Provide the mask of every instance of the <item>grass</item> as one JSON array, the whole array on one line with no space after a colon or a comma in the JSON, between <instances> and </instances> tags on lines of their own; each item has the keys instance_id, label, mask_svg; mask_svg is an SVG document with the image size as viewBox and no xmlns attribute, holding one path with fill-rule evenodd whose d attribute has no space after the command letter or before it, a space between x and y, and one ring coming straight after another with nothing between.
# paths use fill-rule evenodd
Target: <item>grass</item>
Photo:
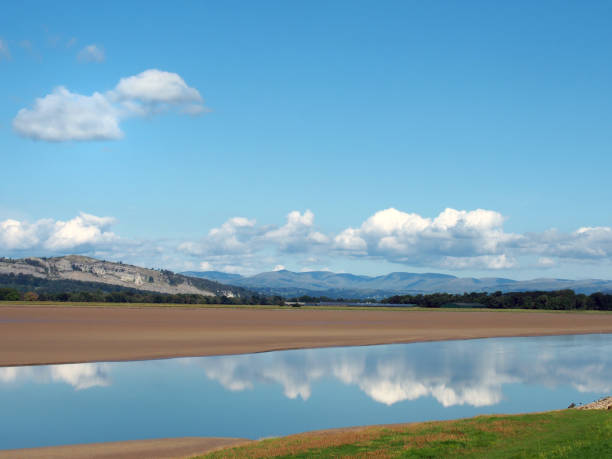
<instances>
[{"instance_id":1,"label":"grass","mask_svg":"<svg viewBox=\"0 0 612 459\"><path fill-rule=\"evenodd\" d=\"M387 426L380 426L293 435L286 437L262 440L239 447L225 449L197 458L258 458L262 457L293 458L327 458L352 457L375 458L432 458L445 457L468 458L593 458L612 457L612 412L595 410L564 410L537 414L482 416L468 419Z\"/></svg>"},{"instance_id":2,"label":"grass","mask_svg":"<svg viewBox=\"0 0 612 459\"><path fill-rule=\"evenodd\" d=\"M508 313L512 312L533 313L550 313L571 314L575 313L586 314L612 314L612 311L588 310L562 310L528 309L500 309L478 308L453 308L397 307L345 306L341 305L319 306L303 306L296 308L289 306L265 305L244 305L222 304L188 304L166 303L123 303L101 302L68 302L46 301L0 301L0 307L21 305L25 306L72 307L119 308L172 308L195 309L217 308L232 309L264 309L287 310L329 310L390 311L402 312L421 311L455 312L459 313L468 312L491 312Z\"/></svg>"}]
</instances>

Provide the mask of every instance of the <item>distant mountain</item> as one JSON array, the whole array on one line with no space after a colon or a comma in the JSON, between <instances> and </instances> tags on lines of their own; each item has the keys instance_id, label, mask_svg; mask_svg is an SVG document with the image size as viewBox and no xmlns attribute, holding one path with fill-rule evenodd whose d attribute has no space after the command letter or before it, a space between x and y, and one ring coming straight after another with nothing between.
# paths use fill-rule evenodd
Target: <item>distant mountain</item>
<instances>
[{"instance_id":1,"label":"distant mountain","mask_svg":"<svg viewBox=\"0 0 612 459\"><path fill-rule=\"evenodd\" d=\"M471 292L557 290L570 288L578 293L590 294L599 291L612 291L612 281L592 279L582 280L552 279L546 278L520 281L504 278L460 278L455 276L435 273L417 273L397 272L375 277L354 274L319 271L298 273L285 270L266 272L247 277L213 271L199 272L191 271L185 274L212 280L220 280L258 292L272 295L295 296L307 295L316 296L326 296L332 298L382 298L399 294L423 294L440 292L457 293Z\"/></svg>"},{"instance_id":2,"label":"distant mountain","mask_svg":"<svg viewBox=\"0 0 612 459\"><path fill-rule=\"evenodd\" d=\"M195 277L223 283L231 284L233 280L234 281L243 277L238 274L233 274L216 271L204 271L200 272L196 271L187 271L180 273L186 276Z\"/></svg>"},{"instance_id":3,"label":"distant mountain","mask_svg":"<svg viewBox=\"0 0 612 459\"><path fill-rule=\"evenodd\" d=\"M40 286L47 290L56 291L60 288L64 288L68 291L89 291L92 287L108 285L116 287L171 294L198 294L208 296L218 295L233 296L241 296L247 292L243 288L225 285L217 282L202 278L191 277L165 270L154 270L125 264L99 260L88 257L73 255L51 258L37 258L33 257L21 259L0 258L0 281L6 284L15 284L15 278L20 275L29 276L43 280ZM114 288L102 290L114 291Z\"/></svg>"}]
</instances>

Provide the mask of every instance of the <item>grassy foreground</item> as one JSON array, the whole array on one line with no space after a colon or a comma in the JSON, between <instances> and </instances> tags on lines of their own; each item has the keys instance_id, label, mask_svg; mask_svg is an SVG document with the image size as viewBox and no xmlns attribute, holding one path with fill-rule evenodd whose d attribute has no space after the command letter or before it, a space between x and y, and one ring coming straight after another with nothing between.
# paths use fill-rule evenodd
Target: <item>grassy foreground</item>
<instances>
[{"instance_id":1,"label":"grassy foreground","mask_svg":"<svg viewBox=\"0 0 612 459\"><path fill-rule=\"evenodd\" d=\"M518 415L484 416L460 420L386 426L377 426L355 429L316 432L264 440L238 447L221 450L198 458L242 458L273 457L323 458L330 457L403 457L426 458L449 457L526 458L595 458L612 457L612 412L595 410L564 410L545 413Z\"/></svg>"}]
</instances>

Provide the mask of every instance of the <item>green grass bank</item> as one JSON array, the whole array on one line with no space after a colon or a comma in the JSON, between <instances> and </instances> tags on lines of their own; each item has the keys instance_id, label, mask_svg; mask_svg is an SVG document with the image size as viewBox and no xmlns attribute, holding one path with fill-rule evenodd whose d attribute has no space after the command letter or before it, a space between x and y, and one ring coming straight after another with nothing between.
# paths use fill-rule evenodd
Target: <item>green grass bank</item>
<instances>
[{"instance_id":1,"label":"green grass bank","mask_svg":"<svg viewBox=\"0 0 612 459\"><path fill-rule=\"evenodd\" d=\"M595 458L612 457L612 411L570 409L536 414L483 416L459 420L385 426L374 426L361 428L315 432L258 441L239 447L225 449L197 458L256 458L260 457L299 458L375 457L380 458L434 458L443 457L466 458Z\"/></svg>"}]
</instances>

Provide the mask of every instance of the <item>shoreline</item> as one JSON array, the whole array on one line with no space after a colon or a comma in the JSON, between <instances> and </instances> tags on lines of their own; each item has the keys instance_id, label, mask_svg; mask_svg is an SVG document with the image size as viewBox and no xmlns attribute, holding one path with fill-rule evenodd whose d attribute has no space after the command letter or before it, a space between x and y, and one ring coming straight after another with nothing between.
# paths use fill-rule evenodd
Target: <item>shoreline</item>
<instances>
[{"instance_id":1,"label":"shoreline","mask_svg":"<svg viewBox=\"0 0 612 459\"><path fill-rule=\"evenodd\" d=\"M108 308L53 305L38 306L2 305L0 309L0 367L98 362L112 362L255 353L297 349L394 344L436 341L492 338L612 333L612 314L591 312L565 314L543 311L527 311L401 310L388 311L372 310L253 309L249 308L149 308L115 307Z\"/></svg>"},{"instance_id":2,"label":"shoreline","mask_svg":"<svg viewBox=\"0 0 612 459\"><path fill-rule=\"evenodd\" d=\"M313 430L288 435L253 439L222 437L184 437L75 444L4 450L0 450L0 459L63 459L72 458L95 459L109 459L121 454L122 458L131 459L148 458L146 459L197 458L217 452L221 453L229 448L257 447L268 440L284 442L299 439L299 443L308 443L310 439L325 438L333 440L347 437L352 440L367 432L387 430L414 429L435 425L439 426L452 425L458 422L471 422L485 419L494 419L569 413L577 411L607 411L612 404L612 397L605 398L580 407L573 407L548 411L541 411L513 414L505 414L501 413L478 415L472 417L443 420L434 420L403 423L362 425Z\"/></svg>"},{"instance_id":3,"label":"shoreline","mask_svg":"<svg viewBox=\"0 0 612 459\"><path fill-rule=\"evenodd\" d=\"M522 334L506 335L491 335L483 336L454 338L456 337L428 339L426 338L416 340L387 342L378 342L359 344L317 345L297 347L287 347L267 349L247 352L229 353L219 354L215 353L200 355L174 355L155 357L95 360L74 361L64 362L24 363L5 365L0 365L0 368L7 368L32 367L54 365L70 365L92 363L121 363L150 361L179 359L183 358L218 357L270 353L274 352L293 351L313 349L327 349L393 345L424 343L455 341L480 340L492 339L542 337L567 336L600 335L612 334L612 331L574 332L570 331L561 333Z\"/></svg>"},{"instance_id":4,"label":"shoreline","mask_svg":"<svg viewBox=\"0 0 612 459\"><path fill-rule=\"evenodd\" d=\"M118 457L129 459L147 458L152 459L168 459L182 457L192 457L213 452L230 447L242 446L253 441L248 439L220 437L179 437L175 438L169 438L88 443L3 450L0 450L0 459L63 459L71 458L108 459Z\"/></svg>"}]
</instances>

